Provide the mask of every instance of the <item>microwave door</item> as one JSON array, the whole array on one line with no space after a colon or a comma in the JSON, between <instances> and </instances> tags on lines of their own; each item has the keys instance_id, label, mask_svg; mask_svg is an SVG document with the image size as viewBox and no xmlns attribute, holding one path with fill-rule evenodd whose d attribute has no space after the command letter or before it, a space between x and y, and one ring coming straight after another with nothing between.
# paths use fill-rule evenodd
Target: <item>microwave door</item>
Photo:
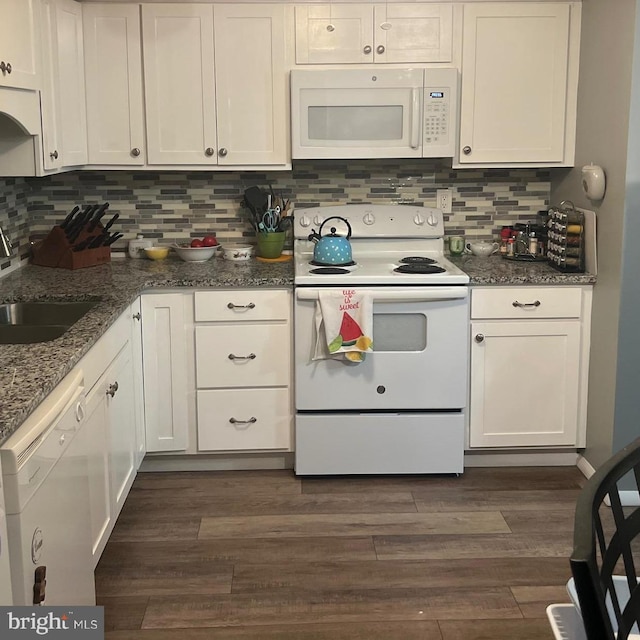
<instances>
[{"instance_id":1,"label":"microwave door","mask_svg":"<svg viewBox=\"0 0 640 640\"><path fill-rule=\"evenodd\" d=\"M293 158L315 158L422 157L421 119L423 94L421 87L367 88L312 88L300 89L298 112L299 123L293 129L300 138L294 142Z\"/></svg>"}]
</instances>

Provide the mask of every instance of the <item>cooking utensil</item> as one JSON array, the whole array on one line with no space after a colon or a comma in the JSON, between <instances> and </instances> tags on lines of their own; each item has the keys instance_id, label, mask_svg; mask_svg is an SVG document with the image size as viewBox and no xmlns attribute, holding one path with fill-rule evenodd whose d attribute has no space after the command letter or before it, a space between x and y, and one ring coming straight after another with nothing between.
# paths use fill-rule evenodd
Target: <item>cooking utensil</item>
<instances>
[{"instance_id":1,"label":"cooking utensil","mask_svg":"<svg viewBox=\"0 0 640 640\"><path fill-rule=\"evenodd\" d=\"M89 250L90 249L96 248L104 245L110 235L105 229L103 232L95 236L93 236L88 246Z\"/></svg>"},{"instance_id":2,"label":"cooking utensil","mask_svg":"<svg viewBox=\"0 0 640 640\"><path fill-rule=\"evenodd\" d=\"M118 240L125 234L119 232L114 234L104 243L104 246L109 246L113 244Z\"/></svg>"},{"instance_id":3,"label":"cooking utensil","mask_svg":"<svg viewBox=\"0 0 640 640\"><path fill-rule=\"evenodd\" d=\"M261 229L268 233L276 232L278 230L280 223L280 207L278 206L274 209L269 209L263 214L261 223L262 225Z\"/></svg>"},{"instance_id":4,"label":"cooking utensil","mask_svg":"<svg viewBox=\"0 0 640 640\"><path fill-rule=\"evenodd\" d=\"M109 202L105 202L105 203L101 205L96 209L91 218L89 224L88 228L88 232L92 232L97 226L100 220L104 215L109 206Z\"/></svg>"},{"instance_id":5,"label":"cooking utensil","mask_svg":"<svg viewBox=\"0 0 640 640\"><path fill-rule=\"evenodd\" d=\"M104 231L107 232L119 217L119 213L116 213L109 221L104 227Z\"/></svg>"},{"instance_id":6,"label":"cooking utensil","mask_svg":"<svg viewBox=\"0 0 640 640\"><path fill-rule=\"evenodd\" d=\"M76 205L71 211L65 218L63 222L60 225L61 228L64 229L69 225L74 217L79 210L80 212L80 207Z\"/></svg>"},{"instance_id":7,"label":"cooking utensil","mask_svg":"<svg viewBox=\"0 0 640 640\"><path fill-rule=\"evenodd\" d=\"M83 226L87 216L92 209L94 205L87 205L82 212L77 214L73 219L67 226L65 232L70 242L73 242L78 236Z\"/></svg>"},{"instance_id":8,"label":"cooking utensil","mask_svg":"<svg viewBox=\"0 0 640 640\"><path fill-rule=\"evenodd\" d=\"M324 220L316 234L314 229L307 239L316 243L314 249L314 262L327 265L331 265L344 264L352 262L352 252L351 245L349 241L352 233L351 227L348 221L344 218L338 216L334 216ZM338 235L335 227L331 227L329 235L322 236L323 227L331 220L340 220L347 225L348 232L346 237Z\"/></svg>"}]
</instances>

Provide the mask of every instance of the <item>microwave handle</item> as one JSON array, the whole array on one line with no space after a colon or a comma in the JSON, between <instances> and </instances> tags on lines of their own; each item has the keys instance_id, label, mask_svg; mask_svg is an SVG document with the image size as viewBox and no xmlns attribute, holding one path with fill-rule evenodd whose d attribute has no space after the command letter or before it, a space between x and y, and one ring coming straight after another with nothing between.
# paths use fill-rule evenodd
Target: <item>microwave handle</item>
<instances>
[{"instance_id":1,"label":"microwave handle","mask_svg":"<svg viewBox=\"0 0 640 640\"><path fill-rule=\"evenodd\" d=\"M417 88L412 88L412 121L410 135L411 138L410 145L412 149L419 149L420 119L420 96L421 90Z\"/></svg>"},{"instance_id":2,"label":"microwave handle","mask_svg":"<svg viewBox=\"0 0 640 640\"><path fill-rule=\"evenodd\" d=\"M375 291L361 290L361 292L371 294L375 303L396 302L418 302L441 301L463 299L468 298L468 288L464 286L456 287L428 287L410 290L379 290ZM309 300L314 301L318 299L320 289L308 288L299 288L295 291L297 300Z\"/></svg>"}]
</instances>

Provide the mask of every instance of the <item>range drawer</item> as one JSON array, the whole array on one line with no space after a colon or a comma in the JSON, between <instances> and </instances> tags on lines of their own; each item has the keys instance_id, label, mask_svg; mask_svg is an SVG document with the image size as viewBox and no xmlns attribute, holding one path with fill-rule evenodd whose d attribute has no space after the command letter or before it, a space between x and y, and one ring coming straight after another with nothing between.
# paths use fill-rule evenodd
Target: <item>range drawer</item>
<instances>
[{"instance_id":1,"label":"range drawer","mask_svg":"<svg viewBox=\"0 0 640 640\"><path fill-rule=\"evenodd\" d=\"M291 449L291 410L288 389L244 389L231 391L221 390L197 391L198 447L200 451L268 449Z\"/></svg>"},{"instance_id":2,"label":"range drawer","mask_svg":"<svg viewBox=\"0 0 640 640\"><path fill-rule=\"evenodd\" d=\"M290 316L291 292L284 290L219 290L215 291L199 291L194 294L195 306L195 322L212 321L235 321L288 320Z\"/></svg>"},{"instance_id":3,"label":"range drawer","mask_svg":"<svg viewBox=\"0 0 640 640\"><path fill-rule=\"evenodd\" d=\"M195 330L196 364L197 388L225 387L250 387L289 386L290 356L290 326L286 324L268 324L246 325L215 325L197 326Z\"/></svg>"},{"instance_id":4,"label":"range drawer","mask_svg":"<svg viewBox=\"0 0 640 640\"><path fill-rule=\"evenodd\" d=\"M582 301L582 290L578 287L514 287L473 289L471 296L471 319L521 319L544 318L577 318L581 317Z\"/></svg>"}]
</instances>

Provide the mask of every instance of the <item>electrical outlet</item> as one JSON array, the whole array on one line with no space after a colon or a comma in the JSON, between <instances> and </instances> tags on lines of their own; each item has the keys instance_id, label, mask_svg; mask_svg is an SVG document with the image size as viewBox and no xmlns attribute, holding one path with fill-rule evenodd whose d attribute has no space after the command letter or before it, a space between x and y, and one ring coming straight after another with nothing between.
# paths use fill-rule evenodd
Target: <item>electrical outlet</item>
<instances>
[{"instance_id":1,"label":"electrical outlet","mask_svg":"<svg viewBox=\"0 0 640 640\"><path fill-rule=\"evenodd\" d=\"M438 189L437 192L436 206L440 209L442 213L452 213L452 191L449 187L445 189Z\"/></svg>"}]
</instances>

